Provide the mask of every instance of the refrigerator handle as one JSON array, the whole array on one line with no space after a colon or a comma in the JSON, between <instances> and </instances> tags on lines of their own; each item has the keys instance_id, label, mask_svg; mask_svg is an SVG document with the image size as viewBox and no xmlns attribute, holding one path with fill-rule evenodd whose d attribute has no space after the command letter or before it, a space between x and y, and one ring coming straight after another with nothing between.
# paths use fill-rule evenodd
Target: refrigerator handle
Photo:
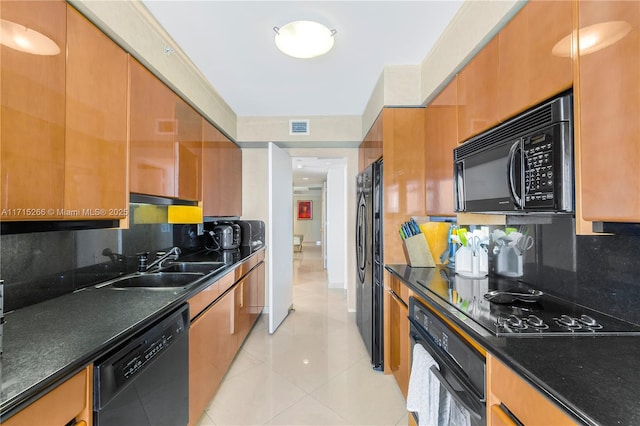
<instances>
[{"instance_id":1,"label":"refrigerator handle","mask_svg":"<svg viewBox=\"0 0 640 426\"><path fill-rule=\"evenodd\" d=\"M356 238L357 266L361 281L364 281L364 270L366 266L366 251L365 244L366 234L365 236L366 228L366 207L364 194L361 192L358 204L358 209L356 229Z\"/></svg>"}]
</instances>

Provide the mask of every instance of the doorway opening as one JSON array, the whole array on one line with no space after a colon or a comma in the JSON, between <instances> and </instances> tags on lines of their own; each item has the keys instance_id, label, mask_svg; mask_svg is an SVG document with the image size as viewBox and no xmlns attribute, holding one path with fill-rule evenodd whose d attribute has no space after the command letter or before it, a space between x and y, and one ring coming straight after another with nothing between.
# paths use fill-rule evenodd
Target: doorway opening
<instances>
[{"instance_id":1,"label":"doorway opening","mask_svg":"<svg viewBox=\"0 0 640 426\"><path fill-rule=\"evenodd\" d=\"M346 288L347 282L347 269L346 265L347 247L346 243L347 227L347 201L346 179L347 159L343 157L300 157L292 157L293 193L293 215L294 253L300 253L307 247L320 247L323 259L323 266L327 270L329 287Z\"/></svg>"}]
</instances>

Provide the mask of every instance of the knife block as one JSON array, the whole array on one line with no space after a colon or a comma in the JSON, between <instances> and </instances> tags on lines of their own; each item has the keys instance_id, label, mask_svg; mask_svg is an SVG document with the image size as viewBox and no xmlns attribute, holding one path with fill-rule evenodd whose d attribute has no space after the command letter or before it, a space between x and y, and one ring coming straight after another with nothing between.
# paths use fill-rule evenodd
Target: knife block
<instances>
[{"instance_id":1,"label":"knife block","mask_svg":"<svg viewBox=\"0 0 640 426\"><path fill-rule=\"evenodd\" d=\"M407 264L412 267L435 267L435 263L424 234L419 234L403 240L403 248Z\"/></svg>"}]
</instances>

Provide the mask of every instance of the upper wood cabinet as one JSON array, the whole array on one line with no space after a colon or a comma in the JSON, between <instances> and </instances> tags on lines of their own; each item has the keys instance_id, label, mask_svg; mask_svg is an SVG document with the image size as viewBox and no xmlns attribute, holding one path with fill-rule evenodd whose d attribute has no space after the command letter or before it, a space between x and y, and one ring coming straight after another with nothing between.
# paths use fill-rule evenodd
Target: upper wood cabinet
<instances>
[{"instance_id":1,"label":"upper wood cabinet","mask_svg":"<svg viewBox=\"0 0 640 426\"><path fill-rule=\"evenodd\" d=\"M492 127L499 122L498 107L498 37L494 37L465 67L457 76L458 136L458 141L462 142L483 131Z\"/></svg>"},{"instance_id":2,"label":"upper wood cabinet","mask_svg":"<svg viewBox=\"0 0 640 426\"><path fill-rule=\"evenodd\" d=\"M573 82L572 63L570 44L565 56L553 52L555 45L562 39L571 35L573 27L572 22L572 1L549 1L533 0L528 2L508 24L498 34L498 80L499 84L497 104L498 108L498 118L503 121L571 87Z\"/></svg>"},{"instance_id":3,"label":"upper wood cabinet","mask_svg":"<svg viewBox=\"0 0 640 426\"><path fill-rule=\"evenodd\" d=\"M426 215L438 216L443 215L454 216L453 187L453 150L457 145L458 141L457 132L457 118L456 95L457 82L455 78L427 107L425 111L425 135L426 147L425 152L426 158L425 163L426 185Z\"/></svg>"},{"instance_id":4,"label":"upper wood cabinet","mask_svg":"<svg viewBox=\"0 0 640 426\"><path fill-rule=\"evenodd\" d=\"M128 206L127 173L127 105L128 83L128 55L74 9L68 5L67 31L66 107L64 204L65 210L78 212L74 219L121 218L126 216Z\"/></svg>"},{"instance_id":5,"label":"upper wood cabinet","mask_svg":"<svg viewBox=\"0 0 640 426\"><path fill-rule=\"evenodd\" d=\"M177 150L176 176L177 180L177 192L175 196L180 199L189 200L202 200L202 118L196 111L180 98L176 96L176 106L177 142L176 146Z\"/></svg>"},{"instance_id":6,"label":"upper wood cabinet","mask_svg":"<svg viewBox=\"0 0 640 426\"><path fill-rule=\"evenodd\" d=\"M56 54L38 55L9 48L3 43L0 48L1 124L0 130L1 150L1 179L0 194L2 211L1 220L48 220L63 217L57 213L63 208L64 187L65 135L66 1L0 1L0 15L3 19L36 31L50 38L61 50Z\"/></svg>"},{"instance_id":7,"label":"upper wood cabinet","mask_svg":"<svg viewBox=\"0 0 640 426\"><path fill-rule=\"evenodd\" d=\"M381 114L382 123L384 214L384 263L405 263L405 259L401 240L398 234L401 225L412 216L426 216L425 206L426 192L425 154L425 108L385 108Z\"/></svg>"},{"instance_id":8,"label":"upper wood cabinet","mask_svg":"<svg viewBox=\"0 0 640 426\"><path fill-rule=\"evenodd\" d=\"M178 132L175 115L176 105L176 95L162 82L139 63L131 57L130 62L130 191L136 193L169 197L176 197L176 154L174 144Z\"/></svg>"},{"instance_id":9,"label":"upper wood cabinet","mask_svg":"<svg viewBox=\"0 0 640 426\"><path fill-rule=\"evenodd\" d=\"M203 120L203 176L202 180L203 192L203 216L219 217L232 216L241 216L242 212L242 153L240 148L232 142L216 128L205 120Z\"/></svg>"},{"instance_id":10,"label":"upper wood cabinet","mask_svg":"<svg viewBox=\"0 0 640 426\"><path fill-rule=\"evenodd\" d=\"M580 31L593 30L607 30L607 23L619 26L616 32L600 35L604 42L615 42L602 48L595 47L579 54L579 72L576 115L578 113L580 126L578 131L579 155L578 174L580 181L577 197L581 197L583 219L593 221L640 222L640 1L579 1L578 6L578 22ZM580 48L585 48L586 40L582 39Z\"/></svg>"},{"instance_id":11,"label":"upper wood cabinet","mask_svg":"<svg viewBox=\"0 0 640 426\"><path fill-rule=\"evenodd\" d=\"M137 193L197 201L202 199L202 118L198 113L137 61L130 59L130 191Z\"/></svg>"},{"instance_id":12,"label":"upper wood cabinet","mask_svg":"<svg viewBox=\"0 0 640 426\"><path fill-rule=\"evenodd\" d=\"M382 121L381 116L379 116L370 129L359 147L359 171L361 172L371 164L381 158L383 154L383 148Z\"/></svg>"}]
</instances>

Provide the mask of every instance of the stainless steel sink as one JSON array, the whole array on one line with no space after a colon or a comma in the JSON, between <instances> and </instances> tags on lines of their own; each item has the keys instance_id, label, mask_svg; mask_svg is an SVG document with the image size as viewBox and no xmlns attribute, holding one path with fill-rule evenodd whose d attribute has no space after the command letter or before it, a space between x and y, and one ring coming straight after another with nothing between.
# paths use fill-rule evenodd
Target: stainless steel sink
<instances>
[{"instance_id":1,"label":"stainless steel sink","mask_svg":"<svg viewBox=\"0 0 640 426\"><path fill-rule=\"evenodd\" d=\"M222 268L226 265L222 262L173 262L161 268L161 272L191 272L207 274Z\"/></svg>"},{"instance_id":2,"label":"stainless steel sink","mask_svg":"<svg viewBox=\"0 0 640 426\"><path fill-rule=\"evenodd\" d=\"M157 273L138 274L130 275L115 279L96 286L97 288L108 287L119 289L139 288L150 289L174 289L182 287L187 287L195 283L206 274L202 273L188 272L177 273L171 272L155 272Z\"/></svg>"}]
</instances>

